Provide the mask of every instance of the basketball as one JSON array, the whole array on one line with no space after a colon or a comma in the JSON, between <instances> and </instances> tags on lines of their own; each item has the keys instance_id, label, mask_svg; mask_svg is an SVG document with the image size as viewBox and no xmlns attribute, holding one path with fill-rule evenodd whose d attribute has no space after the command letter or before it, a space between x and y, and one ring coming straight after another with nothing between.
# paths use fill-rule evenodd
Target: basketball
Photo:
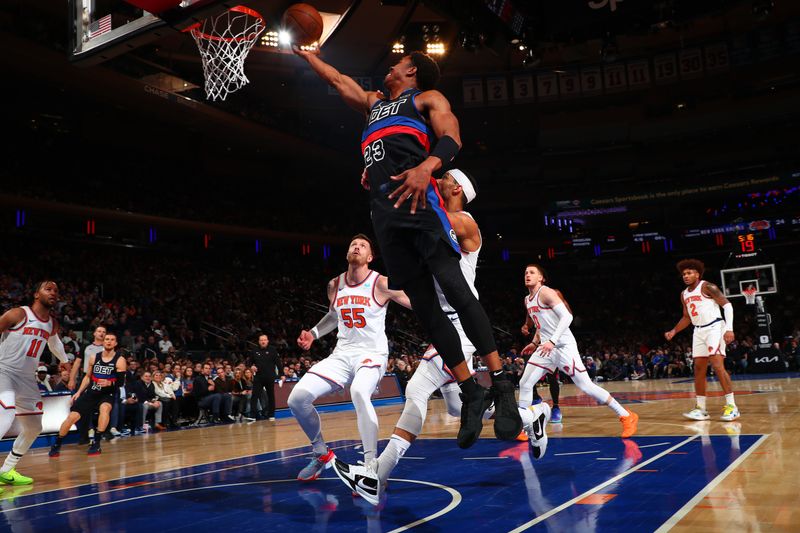
<instances>
[{"instance_id":1,"label":"basketball","mask_svg":"<svg viewBox=\"0 0 800 533\"><path fill-rule=\"evenodd\" d=\"M285 12L282 18L282 25L285 30L291 34L293 43L300 45L310 45L317 41L321 38L323 30L323 21L321 15L313 6L303 3L297 3L289 7Z\"/></svg>"}]
</instances>

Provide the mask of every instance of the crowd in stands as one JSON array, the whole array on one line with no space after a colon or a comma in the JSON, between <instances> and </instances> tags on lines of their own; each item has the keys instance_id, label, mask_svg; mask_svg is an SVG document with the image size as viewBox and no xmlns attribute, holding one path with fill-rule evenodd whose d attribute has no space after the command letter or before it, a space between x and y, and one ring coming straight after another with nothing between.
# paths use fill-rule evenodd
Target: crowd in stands
<instances>
[{"instance_id":1,"label":"crowd in stands","mask_svg":"<svg viewBox=\"0 0 800 533\"><path fill-rule=\"evenodd\" d=\"M102 325L118 335L119 346L129 361L129 377L118 425L128 425L131 432L141 431L146 416L152 412L156 429L194 420L202 407L212 422L228 422L262 415L251 411L249 398L254 370L249 357L258 333L266 332L282 359L281 380L299 379L317 361L329 354L336 342L333 333L315 342L310 352L302 352L295 341L301 329L312 327L326 310L325 283L346 267L343 259L333 258L327 263L280 256L250 263L210 254L202 259L135 250L64 245L42 251L34 262L24 246L0 259L0 309L28 303L34 281L58 274L61 301L55 309L68 355L81 354L95 327ZM636 380L691 376L690 332L668 344L662 336L681 316L676 294L682 287L670 264L639 278L633 276L621 290L614 270L570 271L553 272L552 285L561 289L575 313L573 328L591 377L599 381ZM521 272L488 268L477 277L482 301L490 312L506 371L517 382L526 366L521 351L528 341L520 332L525 316ZM391 357L388 368L405 384L416 369L427 344L412 313L393 305L386 318ZM752 318L738 302L737 340L728 347L728 366L735 374L747 371L748 355L754 351ZM773 332L791 370L798 370L800 321L779 306L774 310L782 315L782 330ZM49 364L46 356L36 378L42 390L66 391L69 368Z\"/></svg>"}]
</instances>

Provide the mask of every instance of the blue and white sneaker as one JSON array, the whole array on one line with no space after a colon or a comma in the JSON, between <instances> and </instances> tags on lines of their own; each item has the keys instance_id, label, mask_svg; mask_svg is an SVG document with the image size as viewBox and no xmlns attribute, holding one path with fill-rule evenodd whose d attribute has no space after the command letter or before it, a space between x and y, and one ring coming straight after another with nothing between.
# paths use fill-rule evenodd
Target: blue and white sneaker
<instances>
[{"instance_id":1,"label":"blue and white sneaker","mask_svg":"<svg viewBox=\"0 0 800 533\"><path fill-rule=\"evenodd\" d=\"M335 454L329 448L325 454L313 454L310 463L298 473L297 478L300 481L313 481L319 478L323 471L331 467L335 458Z\"/></svg>"},{"instance_id":2,"label":"blue and white sneaker","mask_svg":"<svg viewBox=\"0 0 800 533\"><path fill-rule=\"evenodd\" d=\"M550 422L555 424L556 423L561 423L562 421L562 414L559 407L558 406L554 406L551 411L551 415Z\"/></svg>"}]
</instances>

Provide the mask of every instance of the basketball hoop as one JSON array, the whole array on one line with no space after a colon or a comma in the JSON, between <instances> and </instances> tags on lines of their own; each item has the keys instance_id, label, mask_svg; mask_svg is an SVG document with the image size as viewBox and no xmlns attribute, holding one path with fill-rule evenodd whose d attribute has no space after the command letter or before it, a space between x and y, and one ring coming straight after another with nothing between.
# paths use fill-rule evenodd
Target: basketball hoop
<instances>
[{"instance_id":1,"label":"basketball hoop","mask_svg":"<svg viewBox=\"0 0 800 533\"><path fill-rule=\"evenodd\" d=\"M741 292L745 299L747 305L755 305L756 301L756 295L758 291L755 287L744 289Z\"/></svg>"},{"instance_id":2,"label":"basketball hoop","mask_svg":"<svg viewBox=\"0 0 800 533\"><path fill-rule=\"evenodd\" d=\"M261 33L265 28L264 19L258 12L243 6L235 6L218 16L206 19L191 26L183 31L189 31L197 44L202 59L205 81L205 92L209 100L225 99L227 95L240 89L249 82L244 72L245 59Z\"/></svg>"}]
</instances>

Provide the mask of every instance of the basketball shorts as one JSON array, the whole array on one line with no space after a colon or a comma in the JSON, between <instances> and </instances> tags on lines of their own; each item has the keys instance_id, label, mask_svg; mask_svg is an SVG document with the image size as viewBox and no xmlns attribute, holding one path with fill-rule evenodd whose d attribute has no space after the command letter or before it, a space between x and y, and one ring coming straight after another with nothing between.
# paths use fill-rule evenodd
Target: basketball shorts
<instances>
[{"instance_id":1,"label":"basketball shorts","mask_svg":"<svg viewBox=\"0 0 800 533\"><path fill-rule=\"evenodd\" d=\"M570 376L574 376L576 372L587 372L578 350L577 344L571 343L556 346L547 356L542 355L540 346L530 357L527 364L539 367L551 372L559 370Z\"/></svg>"},{"instance_id":2,"label":"basketball shorts","mask_svg":"<svg viewBox=\"0 0 800 533\"><path fill-rule=\"evenodd\" d=\"M82 418L88 418L99 408L102 403L107 403L113 406L114 402L114 393L95 393L84 391L73 404L70 409L70 411L79 413Z\"/></svg>"},{"instance_id":3,"label":"basketball shorts","mask_svg":"<svg viewBox=\"0 0 800 533\"><path fill-rule=\"evenodd\" d=\"M692 358L707 357L711 355L726 355L726 345L724 341L725 321L719 321L704 327L694 327L693 340Z\"/></svg>"},{"instance_id":4,"label":"basketball shorts","mask_svg":"<svg viewBox=\"0 0 800 533\"><path fill-rule=\"evenodd\" d=\"M24 376L18 371L12 371L5 369L0 369L0 408L7 409L15 409L17 413L24 413L29 414L42 412L42 396L34 377L33 373L29 376Z\"/></svg>"},{"instance_id":5,"label":"basketball shorts","mask_svg":"<svg viewBox=\"0 0 800 533\"><path fill-rule=\"evenodd\" d=\"M422 373L428 376L431 382L439 383L439 387L443 386L449 383L454 383L456 379L439 354L434 345L431 344L425 352L415 373ZM474 375L473 364L473 357L476 352L476 349L465 333L457 314L448 314L448 316L458 332L461 342L462 351L470 373Z\"/></svg>"},{"instance_id":6,"label":"basketball shorts","mask_svg":"<svg viewBox=\"0 0 800 533\"><path fill-rule=\"evenodd\" d=\"M372 202L372 220L376 237L387 271L390 289L402 289L409 280L415 279L426 273L430 274L429 262L433 256L441 254L443 249L457 259L461 257L456 235L444 210L440 205L438 194L429 186L426 209L419 208L414 215L409 214L407 204L396 210L390 206L388 210L382 202Z\"/></svg>"},{"instance_id":7,"label":"basketball shorts","mask_svg":"<svg viewBox=\"0 0 800 533\"><path fill-rule=\"evenodd\" d=\"M330 356L315 364L307 372L316 375L342 388L350 384L353 380L357 372L363 368L375 368L379 369L379 376L382 377L386 370L388 359L387 354L373 355L366 355L362 353L357 354L353 353L337 353L335 350Z\"/></svg>"}]
</instances>

